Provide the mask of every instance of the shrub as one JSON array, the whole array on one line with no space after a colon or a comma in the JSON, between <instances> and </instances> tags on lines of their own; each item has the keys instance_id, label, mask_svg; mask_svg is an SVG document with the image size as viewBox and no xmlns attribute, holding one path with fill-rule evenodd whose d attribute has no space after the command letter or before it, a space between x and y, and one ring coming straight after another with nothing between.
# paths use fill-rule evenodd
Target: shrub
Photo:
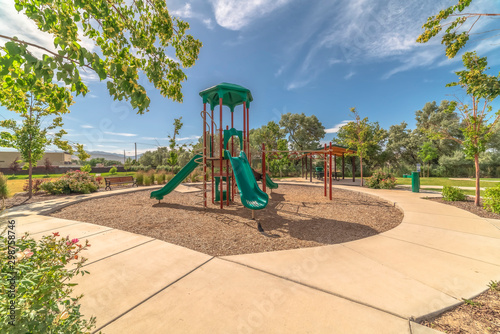
<instances>
[{"instance_id":1,"label":"shrub","mask_svg":"<svg viewBox=\"0 0 500 334\"><path fill-rule=\"evenodd\" d=\"M198 181L198 176L199 176L197 172L196 171L190 174L190 181L193 182L193 183Z\"/></svg>"},{"instance_id":2,"label":"shrub","mask_svg":"<svg viewBox=\"0 0 500 334\"><path fill-rule=\"evenodd\" d=\"M396 179L392 173L381 171L383 170L378 170L374 172L373 172L372 176L366 180L366 183L368 187L376 189L391 189L395 188L396 183Z\"/></svg>"},{"instance_id":3,"label":"shrub","mask_svg":"<svg viewBox=\"0 0 500 334\"><path fill-rule=\"evenodd\" d=\"M5 199L8 197L9 193L8 187L7 184L7 179L4 175L4 174L0 172L0 197L2 200L2 210L5 206Z\"/></svg>"},{"instance_id":4,"label":"shrub","mask_svg":"<svg viewBox=\"0 0 500 334\"><path fill-rule=\"evenodd\" d=\"M175 176L172 174L166 174L165 176L165 180L167 183Z\"/></svg>"},{"instance_id":5,"label":"shrub","mask_svg":"<svg viewBox=\"0 0 500 334\"><path fill-rule=\"evenodd\" d=\"M46 179L32 179L32 190L35 195L43 189L41 187L43 183L49 181ZM26 182L23 187L23 191L27 192L28 190L29 192L29 180L26 180Z\"/></svg>"},{"instance_id":6,"label":"shrub","mask_svg":"<svg viewBox=\"0 0 500 334\"><path fill-rule=\"evenodd\" d=\"M103 183L104 178L101 176L96 176L95 179L95 181L99 188Z\"/></svg>"},{"instance_id":7,"label":"shrub","mask_svg":"<svg viewBox=\"0 0 500 334\"><path fill-rule=\"evenodd\" d=\"M155 178L156 179L158 184L165 184L165 177L166 173L162 170L161 170L156 173Z\"/></svg>"},{"instance_id":8,"label":"shrub","mask_svg":"<svg viewBox=\"0 0 500 334\"><path fill-rule=\"evenodd\" d=\"M496 185L498 186L488 188L485 190L483 198L483 205L484 209L495 213L500 213L500 185Z\"/></svg>"},{"instance_id":9,"label":"shrub","mask_svg":"<svg viewBox=\"0 0 500 334\"><path fill-rule=\"evenodd\" d=\"M155 174L154 170L150 170L147 174L148 177L151 183L149 184L154 184L155 178Z\"/></svg>"},{"instance_id":10,"label":"shrub","mask_svg":"<svg viewBox=\"0 0 500 334\"><path fill-rule=\"evenodd\" d=\"M78 239L58 238L59 233L55 232L36 241L26 234L17 240L15 249L8 243L11 239L4 235L0 235L0 266L2 274L0 278L0 332L5 333L90 333L95 326L96 321L94 317L86 320L80 312L79 301L83 296L73 296L73 286L77 285L70 280L75 276L89 273L81 268L86 260L80 254L89 247L88 241L81 245ZM12 267L16 269L15 279L16 291L11 289ZM15 301L15 321L11 320L9 305Z\"/></svg>"},{"instance_id":11,"label":"shrub","mask_svg":"<svg viewBox=\"0 0 500 334\"><path fill-rule=\"evenodd\" d=\"M145 174L143 178L143 185L145 186L149 186L153 183L152 182L151 178L149 174Z\"/></svg>"},{"instance_id":12,"label":"shrub","mask_svg":"<svg viewBox=\"0 0 500 334\"><path fill-rule=\"evenodd\" d=\"M88 164L84 166L79 169L83 172L85 172L90 173L92 170L92 168L90 164Z\"/></svg>"},{"instance_id":13,"label":"shrub","mask_svg":"<svg viewBox=\"0 0 500 334\"><path fill-rule=\"evenodd\" d=\"M136 174L136 183L139 187L140 186L144 185L144 179L145 173L142 171L138 171Z\"/></svg>"},{"instance_id":14,"label":"shrub","mask_svg":"<svg viewBox=\"0 0 500 334\"><path fill-rule=\"evenodd\" d=\"M117 173L117 168L114 166L110 168L109 173L114 175L115 174Z\"/></svg>"},{"instance_id":15,"label":"shrub","mask_svg":"<svg viewBox=\"0 0 500 334\"><path fill-rule=\"evenodd\" d=\"M41 189L51 194L60 194L81 193L85 194L97 191L98 185L95 180L93 176L85 172L77 171L72 171L65 173L62 177L55 181L51 181L42 183Z\"/></svg>"},{"instance_id":16,"label":"shrub","mask_svg":"<svg viewBox=\"0 0 500 334\"><path fill-rule=\"evenodd\" d=\"M442 195L444 200L449 201L462 201L466 200L466 196L462 191L462 190L457 187L449 186L443 186Z\"/></svg>"}]
</instances>

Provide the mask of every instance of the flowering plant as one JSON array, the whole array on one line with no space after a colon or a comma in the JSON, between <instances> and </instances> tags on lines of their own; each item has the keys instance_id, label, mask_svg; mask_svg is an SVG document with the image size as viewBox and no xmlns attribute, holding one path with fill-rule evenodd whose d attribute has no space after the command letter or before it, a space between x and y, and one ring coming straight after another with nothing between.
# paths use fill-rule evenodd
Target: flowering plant
<instances>
[{"instance_id":1,"label":"flowering plant","mask_svg":"<svg viewBox=\"0 0 500 334\"><path fill-rule=\"evenodd\" d=\"M366 183L368 187L378 189L391 189L395 188L396 182L397 184L396 179L392 174L392 173L385 172L381 170L376 170L372 175L372 177L368 178Z\"/></svg>"},{"instance_id":2,"label":"flowering plant","mask_svg":"<svg viewBox=\"0 0 500 334\"><path fill-rule=\"evenodd\" d=\"M86 172L78 171L70 171L64 174L57 181L46 182L41 185L41 189L49 193L54 194L60 194L81 193L85 194L97 191L98 187L98 183L95 181L93 176Z\"/></svg>"},{"instance_id":3,"label":"flowering plant","mask_svg":"<svg viewBox=\"0 0 500 334\"><path fill-rule=\"evenodd\" d=\"M9 246L9 238L0 235L0 259L1 263L0 290L0 332L5 333L89 333L95 326L96 319L93 317L88 320L82 319L79 302L82 296L72 296L73 286L77 285L69 281L76 275L89 273L82 268L86 259L79 254L91 246L87 241L82 245L77 238L62 237L56 232L49 236L44 236L38 241L31 238L26 234L15 242L15 247Z\"/></svg>"}]
</instances>

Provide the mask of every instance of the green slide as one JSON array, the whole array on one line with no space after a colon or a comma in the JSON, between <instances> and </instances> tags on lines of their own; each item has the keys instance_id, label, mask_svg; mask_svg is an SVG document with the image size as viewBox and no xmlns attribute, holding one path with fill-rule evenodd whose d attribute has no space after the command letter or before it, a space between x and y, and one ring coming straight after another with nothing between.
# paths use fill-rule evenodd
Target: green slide
<instances>
[{"instance_id":1,"label":"green slide","mask_svg":"<svg viewBox=\"0 0 500 334\"><path fill-rule=\"evenodd\" d=\"M254 210L258 210L263 209L267 206L269 198L268 194L262 191L259 187L247 159L246 155L242 150L239 157L231 157L230 152L226 149L225 154L230 160L242 203L247 208Z\"/></svg>"},{"instance_id":2,"label":"green slide","mask_svg":"<svg viewBox=\"0 0 500 334\"><path fill-rule=\"evenodd\" d=\"M174 178L173 178L162 188L151 193L150 198L155 198L159 200L163 199L163 197L171 192L200 164L195 160L199 160L203 156L201 154L197 154L176 174Z\"/></svg>"},{"instance_id":3,"label":"green slide","mask_svg":"<svg viewBox=\"0 0 500 334\"><path fill-rule=\"evenodd\" d=\"M266 174L266 184L268 188L272 189L276 189L278 188L278 184L274 183L267 173Z\"/></svg>"}]
</instances>

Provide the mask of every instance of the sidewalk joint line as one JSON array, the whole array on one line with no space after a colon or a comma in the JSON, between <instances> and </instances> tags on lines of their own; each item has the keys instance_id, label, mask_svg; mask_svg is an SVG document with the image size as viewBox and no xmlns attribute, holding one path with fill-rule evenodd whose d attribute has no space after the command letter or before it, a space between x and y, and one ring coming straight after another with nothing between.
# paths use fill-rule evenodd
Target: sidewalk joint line
<instances>
[{"instance_id":1,"label":"sidewalk joint line","mask_svg":"<svg viewBox=\"0 0 500 334\"><path fill-rule=\"evenodd\" d=\"M478 236L493 239L499 239L500 237L493 237L491 236L474 233L461 231L456 230L442 227L432 226L422 224L406 222L402 222L402 224L408 224L425 227L448 231L453 232L461 233L474 236Z\"/></svg>"},{"instance_id":2,"label":"sidewalk joint line","mask_svg":"<svg viewBox=\"0 0 500 334\"><path fill-rule=\"evenodd\" d=\"M482 260L462 255L450 252L450 251L443 250L439 249L429 246L424 245L414 242L401 239L398 238L380 234L380 236L391 239L409 243L412 244L430 249L441 252L449 254L476 261L491 265L498 267L500 267L500 264L497 264Z\"/></svg>"},{"instance_id":3,"label":"sidewalk joint line","mask_svg":"<svg viewBox=\"0 0 500 334\"><path fill-rule=\"evenodd\" d=\"M308 288L341 298L357 304L377 310L383 312L401 319L408 320L403 316L399 315L390 311L382 309L378 307L362 302L358 301L346 296L339 294L305 283L297 281L293 279L276 274L266 271L262 269L256 268L246 264L241 263L231 260L223 258L218 259L229 262L245 267L279 278Z\"/></svg>"},{"instance_id":4,"label":"sidewalk joint line","mask_svg":"<svg viewBox=\"0 0 500 334\"><path fill-rule=\"evenodd\" d=\"M83 267L93 264L114 256L125 252L138 247L146 244L153 241L157 240L159 239L151 239L139 244L135 245L131 247L120 251L109 255L100 259L96 260L92 262L86 263Z\"/></svg>"},{"instance_id":5,"label":"sidewalk joint line","mask_svg":"<svg viewBox=\"0 0 500 334\"><path fill-rule=\"evenodd\" d=\"M96 333L125 315L141 305L168 288L179 281L186 277L206 264L215 258L216 257L211 257L211 258L207 260L188 272L167 285L154 293L145 299L141 301L127 310L121 313L121 314L110 320L106 323L93 331L92 334Z\"/></svg>"}]
</instances>

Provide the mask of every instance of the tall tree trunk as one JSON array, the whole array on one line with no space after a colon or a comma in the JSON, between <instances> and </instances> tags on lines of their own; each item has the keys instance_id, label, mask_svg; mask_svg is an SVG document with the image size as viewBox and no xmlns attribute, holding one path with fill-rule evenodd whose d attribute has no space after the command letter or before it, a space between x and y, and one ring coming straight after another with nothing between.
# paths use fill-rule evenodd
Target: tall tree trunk
<instances>
[{"instance_id":1,"label":"tall tree trunk","mask_svg":"<svg viewBox=\"0 0 500 334\"><path fill-rule=\"evenodd\" d=\"M480 176L479 159L479 155L477 154L475 154L474 158L476 173L475 178L476 176L476 191L475 204L476 206L480 206Z\"/></svg>"},{"instance_id":2,"label":"tall tree trunk","mask_svg":"<svg viewBox=\"0 0 500 334\"><path fill-rule=\"evenodd\" d=\"M364 184L363 179L363 170L362 155L360 155L360 171L361 183L362 188Z\"/></svg>"},{"instance_id":3,"label":"tall tree trunk","mask_svg":"<svg viewBox=\"0 0 500 334\"><path fill-rule=\"evenodd\" d=\"M32 188L32 165L31 156L31 152L29 152L29 181L28 198L31 199L32 197L32 193L33 195Z\"/></svg>"}]
</instances>

